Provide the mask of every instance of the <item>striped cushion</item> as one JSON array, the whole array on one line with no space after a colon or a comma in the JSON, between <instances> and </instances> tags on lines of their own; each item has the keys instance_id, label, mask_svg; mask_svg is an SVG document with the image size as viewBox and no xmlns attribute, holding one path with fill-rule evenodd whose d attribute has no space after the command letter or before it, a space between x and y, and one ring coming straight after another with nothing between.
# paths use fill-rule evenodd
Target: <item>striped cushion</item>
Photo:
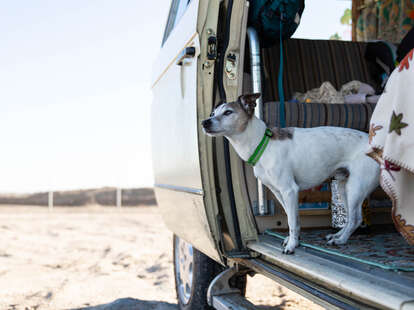
<instances>
[{"instance_id":1,"label":"striped cushion","mask_svg":"<svg viewBox=\"0 0 414 310\"><path fill-rule=\"evenodd\" d=\"M369 128L369 122L375 106L375 104L335 104L313 103L299 103L289 102L285 104L285 111L286 123L288 127L296 127L307 128L321 126L331 126L351 128L362 131L368 132ZM279 116L280 102L268 102L264 104L264 119L269 127L279 126Z\"/></svg>"},{"instance_id":2,"label":"striped cushion","mask_svg":"<svg viewBox=\"0 0 414 310\"><path fill-rule=\"evenodd\" d=\"M378 86L370 77L367 64L364 58L366 42L352 42L329 40L319 40L289 39L284 41L283 47L284 51L284 63L283 82L285 98L290 99L295 92L299 92L304 93L309 90L320 87L323 82L328 81L337 89L340 89L342 85L352 80L358 80L369 84L375 88ZM272 47L262 49L262 55L264 74L263 101L279 101L278 90L279 54L279 44Z\"/></svg>"}]
</instances>

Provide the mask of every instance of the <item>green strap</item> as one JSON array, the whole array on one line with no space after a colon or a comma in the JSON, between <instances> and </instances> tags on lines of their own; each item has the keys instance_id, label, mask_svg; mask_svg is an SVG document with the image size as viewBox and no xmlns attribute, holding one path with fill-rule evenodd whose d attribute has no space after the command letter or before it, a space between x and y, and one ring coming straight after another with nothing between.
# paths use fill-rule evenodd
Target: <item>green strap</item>
<instances>
[{"instance_id":1,"label":"green strap","mask_svg":"<svg viewBox=\"0 0 414 310\"><path fill-rule=\"evenodd\" d=\"M267 146L270 139L273 135L273 133L270 129L266 129L265 133L260 143L259 144L256 148L254 152L250 157L247 162L249 164L253 166L257 163L264 152Z\"/></svg>"},{"instance_id":2,"label":"green strap","mask_svg":"<svg viewBox=\"0 0 414 310\"><path fill-rule=\"evenodd\" d=\"M283 31L282 26L283 28L284 10L284 5L282 2L281 6L280 25L280 43L279 41L280 47L280 57L279 64L278 85L278 91L280 104L279 107L279 127L281 128L285 128L286 126L285 111L285 101L284 97L283 80Z\"/></svg>"}]
</instances>

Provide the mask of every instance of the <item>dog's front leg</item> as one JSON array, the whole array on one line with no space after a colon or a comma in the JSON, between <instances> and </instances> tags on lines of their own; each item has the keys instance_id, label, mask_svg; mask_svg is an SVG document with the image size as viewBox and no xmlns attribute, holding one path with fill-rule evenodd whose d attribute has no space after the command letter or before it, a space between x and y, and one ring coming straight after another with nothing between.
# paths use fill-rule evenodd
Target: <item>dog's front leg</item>
<instances>
[{"instance_id":1,"label":"dog's front leg","mask_svg":"<svg viewBox=\"0 0 414 310\"><path fill-rule=\"evenodd\" d=\"M300 226L298 212L298 187L295 185L290 188L291 189L280 191L282 198L284 202L284 208L287 215L288 220L289 232L289 238L284 248L283 253L286 254L290 254L294 253L294 249L299 245L299 240Z\"/></svg>"},{"instance_id":2,"label":"dog's front leg","mask_svg":"<svg viewBox=\"0 0 414 310\"><path fill-rule=\"evenodd\" d=\"M283 254L290 254L294 253L294 249L298 246L299 242L300 225L298 215L298 187L296 184L290 185L288 189L284 190L280 190L271 184L266 184L280 203L284 210L286 214L288 219L289 235L284 239L283 246L284 247Z\"/></svg>"},{"instance_id":3,"label":"dog's front leg","mask_svg":"<svg viewBox=\"0 0 414 310\"><path fill-rule=\"evenodd\" d=\"M271 188L271 190L274 195L277 199L278 201L285 211L286 215L287 213L286 208L281 193L277 190L268 185L269 188ZM289 241L289 235L284 239L283 243L283 247L285 247Z\"/></svg>"}]
</instances>

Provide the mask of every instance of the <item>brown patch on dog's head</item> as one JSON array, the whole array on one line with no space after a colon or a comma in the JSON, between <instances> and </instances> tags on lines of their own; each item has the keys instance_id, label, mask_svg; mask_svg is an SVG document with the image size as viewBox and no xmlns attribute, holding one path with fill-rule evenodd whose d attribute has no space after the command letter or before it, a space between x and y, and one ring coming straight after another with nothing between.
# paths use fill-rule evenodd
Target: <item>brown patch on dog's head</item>
<instances>
[{"instance_id":1,"label":"brown patch on dog's head","mask_svg":"<svg viewBox=\"0 0 414 310\"><path fill-rule=\"evenodd\" d=\"M226 136L228 137L242 132L246 129L249 122L252 118L254 114L254 110L256 106L256 101L260 96L260 94L257 93L253 94L249 94L240 96L237 101L227 103L223 102L217 105L209 118L202 121L201 124L205 133L211 136Z\"/></svg>"},{"instance_id":2,"label":"brown patch on dog's head","mask_svg":"<svg viewBox=\"0 0 414 310\"><path fill-rule=\"evenodd\" d=\"M271 129L271 130L273 134L271 138L271 139L276 140L280 140L293 139L293 135L294 131L293 128L283 128L275 127Z\"/></svg>"},{"instance_id":3,"label":"brown patch on dog's head","mask_svg":"<svg viewBox=\"0 0 414 310\"><path fill-rule=\"evenodd\" d=\"M238 100L240 103L242 107L249 117L250 118L254 115L254 111L256 106L256 100L262 95L259 93L255 93L251 94L241 95Z\"/></svg>"}]
</instances>

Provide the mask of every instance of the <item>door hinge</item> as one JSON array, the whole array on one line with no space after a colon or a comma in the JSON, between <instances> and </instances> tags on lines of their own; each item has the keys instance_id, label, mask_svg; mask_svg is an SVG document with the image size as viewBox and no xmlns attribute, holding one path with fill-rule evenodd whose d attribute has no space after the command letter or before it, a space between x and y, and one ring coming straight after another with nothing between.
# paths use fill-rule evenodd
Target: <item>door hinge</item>
<instances>
[{"instance_id":1,"label":"door hinge","mask_svg":"<svg viewBox=\"0 0 414 310\"><path fill-rule=\"evenodd\" d=\"M229 53L226 58L225 65L225 70L227 77L231 80L235 80L237 77L237 57L235 53Z\"/></svg>"}]
</instances>

